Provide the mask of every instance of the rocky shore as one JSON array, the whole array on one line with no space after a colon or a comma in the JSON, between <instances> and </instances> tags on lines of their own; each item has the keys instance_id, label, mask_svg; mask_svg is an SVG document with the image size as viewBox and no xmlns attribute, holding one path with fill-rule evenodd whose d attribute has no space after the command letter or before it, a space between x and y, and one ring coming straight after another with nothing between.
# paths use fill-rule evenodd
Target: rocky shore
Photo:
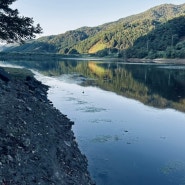
<instances>
[{"instance_id":1,"label":"rocky shore","mask_svg":"<svg viewBox=\"0 0 185 185\"><path fill-rule=\"evenodd\" d=\"M29 71L17 69L5 69L0 68L0 185L31 185L35 184L42 185L90 185L94 184L87 170L87 161L86 156L82 155L75 140L74 134L71 129L73 123L64 115L54 108L50 101L47 98L47 93L48 87L35 80L31 75Z\"/></svg>"}]
</instances>

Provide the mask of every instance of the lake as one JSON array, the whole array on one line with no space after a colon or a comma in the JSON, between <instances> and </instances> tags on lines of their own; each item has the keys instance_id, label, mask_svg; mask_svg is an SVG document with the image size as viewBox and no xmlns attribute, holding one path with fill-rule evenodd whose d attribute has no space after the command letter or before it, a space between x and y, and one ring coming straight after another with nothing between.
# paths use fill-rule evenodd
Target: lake
<instances>
[{"instance_id":1,"label":"lake","mask_svg":"<svg viewBox=\"0 0 185 185\"><path fill-rule=\"evenodd\" d=\"M138 63L123 63L119 61L99 60L84 60L66 59L62 61L11 61L1 62L1 65L11 64L21 66L34 70L37 79L50 86L48 93L48 97L59 110L74 122L73 130L82 153L86 154L89 164L89 170L91 175L98 185L181 185L185 184L185 146L184 142L185 138L185 65L166 64Z\"/></svg>"}]
</instances>

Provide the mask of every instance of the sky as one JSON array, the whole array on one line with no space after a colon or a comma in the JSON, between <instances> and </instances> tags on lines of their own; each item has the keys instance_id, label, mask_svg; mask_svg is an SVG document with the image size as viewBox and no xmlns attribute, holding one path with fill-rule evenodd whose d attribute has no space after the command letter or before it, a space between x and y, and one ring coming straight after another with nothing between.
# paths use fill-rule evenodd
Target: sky
<instances>
[{"instance_id":1,"label":"sky","mask_svg":"<svg viewBox=\"0 0 185 185\"><path fill-rule=\"evenodd\" d=\"M148 9L161 4L175 4L177 5L185 3L185 0L18 0L12 4L12 8L16 8L19 10L20 14L29 17L33 17L35 24L39 23L43 29L43 34L39 35L40 36L54 35L64 33L67 31L76 29L85 26L89 26L91 27L118 20L118 19L142 12Z\"/></svg>"}]
</instances>

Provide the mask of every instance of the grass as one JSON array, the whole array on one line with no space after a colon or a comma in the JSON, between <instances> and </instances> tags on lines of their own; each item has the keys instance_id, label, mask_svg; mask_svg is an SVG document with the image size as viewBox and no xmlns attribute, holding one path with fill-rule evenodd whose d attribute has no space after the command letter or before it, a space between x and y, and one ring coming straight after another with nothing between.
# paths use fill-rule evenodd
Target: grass
<instances>
[{"instance_id":1,"label":"grass","mask_svg":"<svg viewBox=\"0 0 185 185\"><path fill-rule=\"evenodd\" d=\"M11 75L11 77L12 77L24 80L24 78L25 80L27 76L29 76L33 77L33 73L29 70L24 68L15 68L3 67L3 68L7 73Z\"/></svg>"}]
</instances>

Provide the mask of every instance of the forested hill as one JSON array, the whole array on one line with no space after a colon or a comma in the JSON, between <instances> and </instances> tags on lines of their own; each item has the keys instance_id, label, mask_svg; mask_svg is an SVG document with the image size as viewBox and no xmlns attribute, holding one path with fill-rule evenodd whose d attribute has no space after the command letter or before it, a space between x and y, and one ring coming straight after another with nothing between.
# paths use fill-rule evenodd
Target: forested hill
<instances>
[{"instance_id":1,"label":"forested hill","mask_svg":"<svg viewBox=\"0 0 185 185\"><path fill-rule=\"evenodd\" d=\"M75 54L79 53L84 54L94 54L100 56L104 56L108 55L113 56L124 56L126 52L128 57L156 57L161 56L172 57L172 53L169 54L169 56L164 54L164 53L172 50L172 47L176 47L181 49L185 48L183 40L185 36L184 21L183 21L185 14L185 4L179 5L165 4L149 9L149 10L139 14L120 19L114 22L104 24L100 26L89 28L91 27L84 27L58 35L54 36L43 37L31 42L25 44L18 47L11 48L6 51L23 52L37 52L69 54Z\"/></svg>"},{"instance_id":2,"label":"forested hill","mask_svg":"<svg viewBox=\"0 0 185 185\"><path fill-rule=\"evenodd\" d=\"M146 35L140 37L134 42L133 46L127 49L126 52L128 58L185 58L185 16L181 16L170 20L169 21L164 23L157 27Z\"/></svg>"}]
</instances>

